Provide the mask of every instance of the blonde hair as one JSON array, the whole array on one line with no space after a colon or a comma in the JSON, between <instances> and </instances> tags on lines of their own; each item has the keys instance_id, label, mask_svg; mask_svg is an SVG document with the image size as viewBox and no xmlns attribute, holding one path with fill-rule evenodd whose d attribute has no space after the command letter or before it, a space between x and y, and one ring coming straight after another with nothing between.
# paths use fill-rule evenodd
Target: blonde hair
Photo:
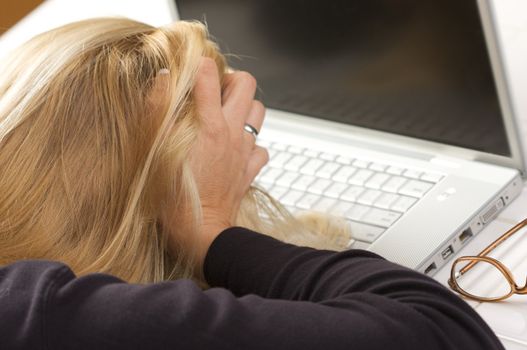
<instances>
[{"instance_id":1,"label":"blonde hair","mask_svg":"<svg viewBox=\"0 0 527 350\"><path fill-rule=\"evenodd\" d=\"M213 58L223 73L227 66L216 45L209 39L205 26L199 23L181 21L159 29L128 19L106 19L87 20L67 25L37 36L11 54L0 73L0 266L21 259L46 259L64 261L79 275L94 272L110 273L130 282L150 282L192 276L191 254L183 250L171 255L167 250L168 234L159 222L168 203L172 202L180 209L178 220L190 223L188 235L197 235L201 215L198 193L188 163L188 155L201 124L192 99L192 90L201 55ZM307 218L302 225L261 189L253 187L244 199L237 223L287 241L322 248L343 248L348 232L338 221ZM161 94L161 101L152 102L149 98L155 77L162 68L170 71L170 87ZM313 233L309 227L332 234L331 238Z\"/></svg>"}]
</instances>

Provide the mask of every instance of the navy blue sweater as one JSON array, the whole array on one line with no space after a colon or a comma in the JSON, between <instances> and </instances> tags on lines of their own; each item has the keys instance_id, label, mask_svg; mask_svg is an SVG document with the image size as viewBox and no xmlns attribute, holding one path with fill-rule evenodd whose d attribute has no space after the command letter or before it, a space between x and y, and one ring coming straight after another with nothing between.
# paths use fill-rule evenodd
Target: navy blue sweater
<instances>
[{"instance_id":1,"label":"navy blue sweater","mask_svg":"<svg viewBox=\"0 0 527 350\"><path fill-rule=\"evenodd\" d=\"M183 280L144 285L128 284L110 275L96 274L76 277L68 267L58 262L44 261L22 261L0 268L0 349L244 349L347 349L428 349L503 349L495 335L476 313L464 302L435 281L421 274L389 262L370 252L353 250L337 253L293 246L242 228L230 228L219 235L210 247L204 266L205 277L212 288L203 292L193 281Z\"/></svg>"}]
</instances>

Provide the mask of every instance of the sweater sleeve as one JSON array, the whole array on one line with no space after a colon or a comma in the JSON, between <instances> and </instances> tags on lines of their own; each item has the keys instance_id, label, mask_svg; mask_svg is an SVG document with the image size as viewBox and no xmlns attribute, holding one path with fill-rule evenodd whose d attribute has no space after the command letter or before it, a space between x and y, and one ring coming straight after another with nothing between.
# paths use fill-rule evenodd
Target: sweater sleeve
<instances>
[{"instance_id":1,"label":"sweater sleeve","mask_svg":"<svg viewBox=\"0 0 527 350\"><path fill-rule=\"evenodd\" d=\"M142 285L128 284L110 275L98 274L77 277L63 264L39 261L22 262L0 269L0 344L7 344L9 349L298 349L503 349L490 329L467 304L434 281L418 273L391 263L369 252L354 250L339 253L292 246L242 228L231 228L219 234L209 250L204 266L206 279L213 288L202 292L192 281L184 280Z\"/></svg>"}]
</instances>

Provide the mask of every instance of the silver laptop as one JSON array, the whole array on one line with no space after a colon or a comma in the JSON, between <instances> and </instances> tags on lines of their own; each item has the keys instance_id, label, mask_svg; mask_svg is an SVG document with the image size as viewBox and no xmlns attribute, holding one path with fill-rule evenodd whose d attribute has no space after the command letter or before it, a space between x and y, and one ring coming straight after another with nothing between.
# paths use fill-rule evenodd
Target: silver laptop
<instances>
[{"instance_id":1,"label":"silver laptop","mask_svg":"<svg viewBox=\"0 0 527 350\"><path fill-rule=\"evenodd\" d=\"M331 1L273 0L176 0L178 18L204 20L224 51L233 54L229 59L230 66L251 72L259 82L259 97L268 108L266 122L258 140L269 149L271 160L256 181L291 210L316 210L346 217L355 236L348 246L371 250L390 260L432 275L521 192L524 160L501 58L491 2L487 0L335 0Z\"/></svg>"}]
</instances>

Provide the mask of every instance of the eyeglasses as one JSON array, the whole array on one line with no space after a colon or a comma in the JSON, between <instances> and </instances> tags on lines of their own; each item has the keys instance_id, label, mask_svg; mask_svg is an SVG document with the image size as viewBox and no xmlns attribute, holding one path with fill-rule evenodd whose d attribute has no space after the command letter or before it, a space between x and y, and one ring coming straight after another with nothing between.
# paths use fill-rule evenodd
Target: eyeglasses
<instances>
[{"instance_id":1,"label":"eyeglasses","mask_svg":"<svg viewBox=\"0 0 527 350\"><path fill-rule=\"evenodd\" d=\"M476 256L466 256L456 259L451 268L451 273L448 283L453 290L466 297L478 301L501 301L515 294L527 294L527 283L523 288L517 285L511 272L503 263L487 255L498 246L523 228L527 226L527 219L525 219L506 232ZM483 283L483 277L485 282L489 281L492 283Z\"/></svg>"}]
</instances>

